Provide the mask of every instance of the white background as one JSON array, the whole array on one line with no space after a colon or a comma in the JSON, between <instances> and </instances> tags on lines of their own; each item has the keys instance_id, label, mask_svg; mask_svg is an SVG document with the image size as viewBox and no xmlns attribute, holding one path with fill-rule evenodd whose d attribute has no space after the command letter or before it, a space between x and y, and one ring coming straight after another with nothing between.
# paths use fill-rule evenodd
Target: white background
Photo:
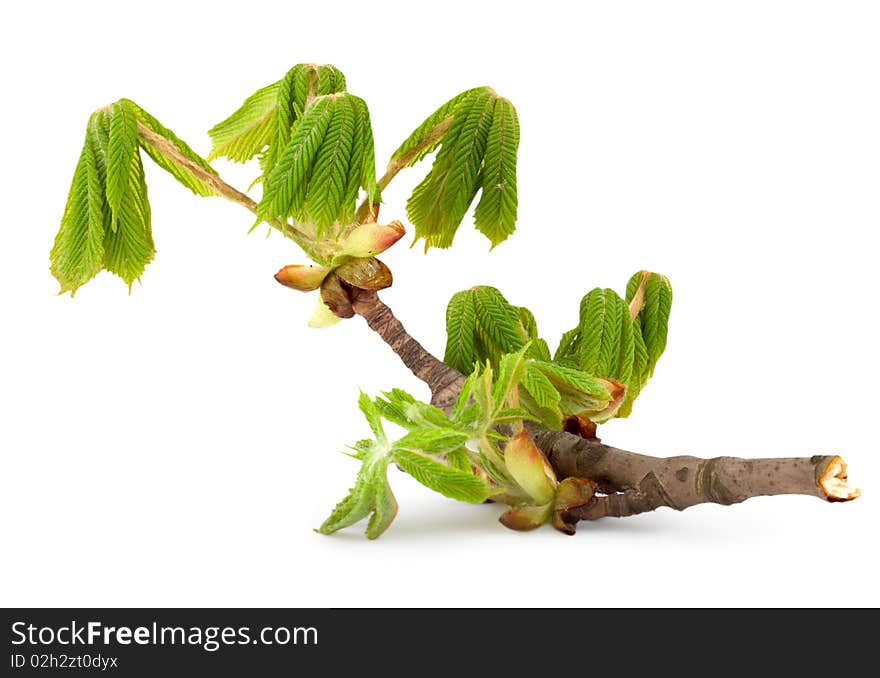
<instances>
[{"instance_id":1,"label":"white background","mask_svg":"<svg viewBox=\"0 0 880 678\"><path fill-rule=\"evenodd\" d=\"M873 2L417 3L13 3L5 11L0 42L3 81L0 414L0 604L124 606L609 605L878 605L878 550L877 335L876 231L880 222L880 8ZM520 535L498 525L499 506L458 506L392 471L401 513L390 531L375 543L362 538L360 526L328 538L312 532L350 485L357 465L338 451L367 432L355 406L358 386L372 394L395 385L426 392L358 318L322 332L305 327L316 299L278 286L271 276L281 265L305 261L292 242L247 233L252 215L218 198L197 199L146 160L158 255L130 296L120 280L103 273L71 299L59 296L47 262L90 111L123 95L137 101L204 154L210 149L206 131L248 95L302 61L334 63L371 107L379 166L407 133L438 105L465 88L489 83L517 105L522 126L519 231L491 254L468 217L452 250L424 255L402 243L385 255L396 282L383 296L415 336L442 355L444 305L453 292L480 282L496 285L515 303L531 307L551 344L576 321L578 301L593 286L622 288L631 273L644 267L668 274L676 291L667 351L631 417L603 427L606 443L655 454L795 456L840 452L864 498L842 506L806 497L760 498L732 508L707 506L584 525L572 539L547 529ZM426 163L404 173L385 194L384 219L403 218L406 195L429 168ZM220 174L243 189L257 170L216 162Z\"/></svg>"}]
</instances>

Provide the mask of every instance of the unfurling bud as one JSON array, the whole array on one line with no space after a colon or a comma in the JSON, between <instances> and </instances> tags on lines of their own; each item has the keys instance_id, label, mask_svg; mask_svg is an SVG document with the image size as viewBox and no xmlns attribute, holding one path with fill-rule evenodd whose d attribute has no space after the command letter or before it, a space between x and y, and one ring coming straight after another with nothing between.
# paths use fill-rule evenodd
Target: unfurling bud
<instances>
[{"instance_id":1,"label":"unfurling bud","mask_svg":"<svg viewBox=\"0 0 880 678\"><path fill-rule=\"evenodd\" d=\"M338 266L334 271L338 277L350 286L366 290L375 291L387 288L393 283L392 273L384 263L372 257L352 259Z\"/></svg>"},{"instance_id":2,"label":"unfurling bud","mask_svg":"<svg viewBox=\"0 0 880 678\"><path fill-rule=\"evenodd\" d=\"M331 270L321 266L303 265L288 265L279 270L275 275L275 279L282 285L301 291L311 291L319 288L326 277Z\"/></svg>"},{"instance_id":3,"label":"unfurling bud","mask_svg":"<svg viewBox=\"0 0 880 678\"><path fill-rule=\"evenodd\" d=\"M343 287L339 278L334 271L326 277L321 285L321 297L322 301L333 314L340 318L350 318L354 316L354 311L348 293Z\"/></svg>"},{"instance_id":4,"label":"unfurling bud","mask_svg":"<svg viewBox=\"0 0 880 678\"><path fill-rule=\"evenodd\" d=\"M553 470L543 453L535 444L527 432L523 431L509 439L505 447L504 460L506 467L517 483L537 504L548 504L553 501L556 494L557 479Z\"/></svg>"},{"instance_id":5,"label":"unfurling bud","mask_svg":"<svg viewBox=\"0 0 880 678\"><path fill-rule=\"evenodd\" d=\"M389 248L405 235L405 227L398 221L394 221L386 225L370 222L360 225L351 232L343 246L341 254L356 257L368 257L383 252Z\"/></svg>"}]
</instances>

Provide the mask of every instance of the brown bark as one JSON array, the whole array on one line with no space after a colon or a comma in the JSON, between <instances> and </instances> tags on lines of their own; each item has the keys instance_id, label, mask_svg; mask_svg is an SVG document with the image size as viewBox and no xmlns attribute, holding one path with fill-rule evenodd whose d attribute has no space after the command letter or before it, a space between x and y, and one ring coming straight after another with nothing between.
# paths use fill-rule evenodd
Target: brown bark
<instances>
[{"instance_id":1,"label":"brown bark","mask_svg":"<svg viewBox=\"0 0 880 678\"><path fill-rule=\"evenodd\" d=\"M364 317L367 323L391 348L413 374L428 385L432 394L432 403L441 408L452 402L462 385L464 379L460 373L446 365L435 357L410 335L388 307L378 297L377 293L358 290L352 304L355 313Z\"/></svg>"},{"instance_id":2,"label":"brown bark","mask_svg":"<svg viewBox=\"0 0 880 678\"><path fill-rule=\"evenodd\" d=\"M847 484L846 463L838 456L749 459L730 457L700 458L692 456L656 457L626 451L563 431L551 431L529 424L529 430L539 448L544 452L559 478L572 477L586 478L596 483L600 493L584 506L569 511L564 518L568 522L606 517L625 517L653 510L663 506L679 510L703 503L730 505L758 496L797 494L813 496L829 501L846 501L860 497L860 491ZM354 308L397 354L408 368L431 388L433 404L446 409L452 403L464 380L460 373L441 362L410 336L388 307L373 292L361 294L353 303Z\"/></svg>"}]
</instances>

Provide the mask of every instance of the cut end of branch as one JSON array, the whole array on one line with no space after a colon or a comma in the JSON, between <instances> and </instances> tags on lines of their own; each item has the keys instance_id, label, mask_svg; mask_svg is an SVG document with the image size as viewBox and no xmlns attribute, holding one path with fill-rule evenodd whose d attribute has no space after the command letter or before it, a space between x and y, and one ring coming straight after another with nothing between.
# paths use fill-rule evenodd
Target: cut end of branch
<instances>
[{"instance_id":1,"label":"cut end of branch","mask_svg":"<svg viewBox=\"0 0 880 678\"><path fill-rule=\"evenodd\" d=\"M831 502L840 502L853 500L861 496L861 490L848 484L847 479L847 465L840 456L833 456L818 480L819 486L825 495L825 499Z\"/></svg>"}]
</instances>

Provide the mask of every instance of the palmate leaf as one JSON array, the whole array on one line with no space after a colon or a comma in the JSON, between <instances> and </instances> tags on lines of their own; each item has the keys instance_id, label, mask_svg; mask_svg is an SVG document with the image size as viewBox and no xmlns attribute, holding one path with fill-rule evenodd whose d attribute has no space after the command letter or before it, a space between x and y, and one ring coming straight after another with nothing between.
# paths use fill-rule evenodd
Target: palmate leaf
<instances>
[{"instance_id":1,"label":"palmate leaf","mask_svg":"<svg viewBox=\"0 0 880 678\"><path fill-rule=\"evenodd\" d=\"M61 285L61 292L74 292L103 269L115 273L130 286L143 272L155 253L151 231L150 209L142 164L138 150L136 121L132 124L134 112L124 101L95 112L90 118L83 150L74 177L68 202L56 240L50 256L52 272Z\"/></svg>"},{"instance_id":2,"label":"palmate leaf","mask_svg":"<svg viewBox=\"0 0 880 678\"><path fill-rule=\"evenodd\" d=\"M416 238L424 238L426 251L431 246L443 248L450 247L456 231L479 188L478 179L486 146L495 99L487 88L474 91L457 109L429 174L414 190L407 203L407 213L411 222L416 226Z\"/></svg>"},{"instance_id":3,"label":"palmate leaf","mask_svg":"<svg viewBox=\"0 0 880 678\"><path fill-rule=\"evenodd\" d=\"M261 165L264 177L268 177L280 159L291 139L296 126L305 114L306 110L314 101L316 97L346 91L345 76L332 65L298 64L287 72L278 84L274 118L271 134L267 149L261 158Z\"/></svg>"},{"instance_id":4,"label":"palmate leaf","mask_svg":"<svg viewBox=\"0 0 880 678\"><path fill-rule=\"evenodd\" d=\"M597 377L603 377L615 380L626 385L625 399L615 416L626 417L631 413L634 401L652 375L657 362L665 347L672 296L671 286L664 276L646 271L640 271L632 276L627 285L625 302L611 289L594 289L582 299L578 326L563 335L554 357L556 363L581 370Z\"/></svg>"},{"instance_id":5,"label":"palmate leaf","mask_svg":"<svg viewBox=\"0 0 880 678\"><path fill-rule=\"evenodd\" d=\"M364 188L368 195L376 196L373 141L366 104L362 99L346 93L317 96L295 126L290 140L265 180L263 197L258 207L258 216L263 220L292 218L301 223L312 223L319 237L335 224L347 224L353 220L359 189Z\"/></svg>"},{"instance_id":6,"label":"palmate leaf","mask_svg":"<svg viewBox=\"0 0 880 678\"><path fill-rule=\"evenodd\" d=\"M446 311L447 341L444 362L465 374L470 374L476 364L489 360L496 368L503 354L516 352L529 343L528 357L549 360L549 351L545 341L539 338L534 316L528 309L510 304L496 287L478 286L456 293L451 299Z\"/></svg>"},{"instance_id":7,"label":"palmate leaf","mask_svg":"<svg viewBox=\"0 0 880 678\"><path fill-rule=\"evenodd\" d=\"M516 154L519 138L519 128L515 110L510 102L498 96L491 88L481 87L469 90L449 101L428 118L396 151L389 166L412 164L439 145L440 149L428 175L414 190L407 203L407 214L416 228L416 238L424 238L426 251L429 247L449 247L459 226L479 190L484 190L475 215L476 227L496 246L513 232L516 215Z\"/></svg>"},{"instance_id":8,"label":"palmate leaf","mask_svg":"<svg viewBox=\"0 0 880 678\"><path fill-rule=\"evenodd\" d=\"M113 104L98 110L89 119L83 150L76 169L59 231L50 255L50 269L61 285L61 292L74 292L103 269L117 274L130 287L142 274L155 253L151 229L151 214L140 148L181 183L198 195L208 196L218 194L204 179L218 176L207 162L142 108L128 99L121 99Z\"/></svg>"}]
</instances>

